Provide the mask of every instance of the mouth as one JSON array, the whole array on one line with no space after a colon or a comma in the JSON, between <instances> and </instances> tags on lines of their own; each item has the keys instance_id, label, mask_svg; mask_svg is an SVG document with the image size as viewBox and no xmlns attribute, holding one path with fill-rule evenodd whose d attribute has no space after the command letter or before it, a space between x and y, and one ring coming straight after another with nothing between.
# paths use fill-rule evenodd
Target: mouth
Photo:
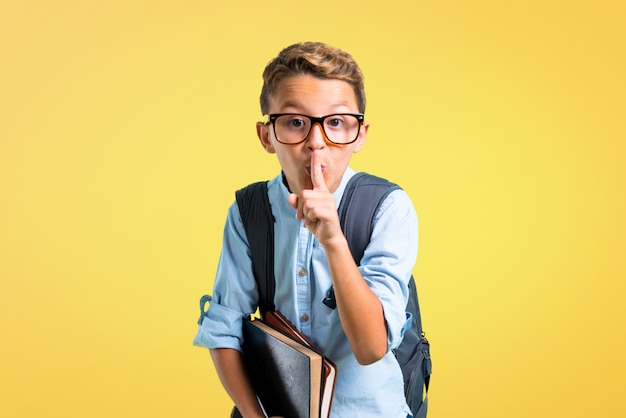
<instances>
[{"instance_id":1,"label":"mouth","mask_svg":"<svg viewBox=\"0 0 626 418\"><path fill-rule=\"evenodd\" d=\"M307 175L311 176L311 166L307 166L306 165L305 170L307 174ZM326 166L322 165L321 168L322 173L324 174L326 170Z\"/></svg>"}]
</instances>

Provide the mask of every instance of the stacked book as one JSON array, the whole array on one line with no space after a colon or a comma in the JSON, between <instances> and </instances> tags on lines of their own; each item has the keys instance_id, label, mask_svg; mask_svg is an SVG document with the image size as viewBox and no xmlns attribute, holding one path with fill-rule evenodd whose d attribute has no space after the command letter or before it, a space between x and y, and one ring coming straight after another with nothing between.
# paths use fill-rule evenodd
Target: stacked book
<instances>
[{"instance_id":1,"label":"stacked book","mask_svg":"<svg viewBox=\"0 0 626 418\"><path fill-rule=\"evenodd\" d=\"M337 370L336 366L319 352L308 339L279 312L275 311L266 313L263 319L245 320L243 328L244 343L243 347L245 364L250 380L262 406L268 416L280 416L292 418L329 418Z\"/></svg>"}]
</instances>

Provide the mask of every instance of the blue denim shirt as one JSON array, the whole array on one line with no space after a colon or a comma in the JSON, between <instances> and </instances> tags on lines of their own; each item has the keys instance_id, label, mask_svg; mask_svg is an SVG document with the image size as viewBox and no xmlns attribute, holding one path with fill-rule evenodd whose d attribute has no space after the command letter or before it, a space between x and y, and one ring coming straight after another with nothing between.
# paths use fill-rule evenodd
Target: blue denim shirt
<instances>
[{"instance_id":1,"label":"blue denim shirt","mask_svg":"<svg viewBox=\"0 0 626 418\"><path fill-rule=\"evenodd\" d=\"M295 216L295 211L287 202L288 191L279 175L268 183L268 193L275 221L275 273L276 281L275 306L328 357L338 366L338 373L331 413L331 418L376 417L406 417L411 415L405 401L402 373L391 350L398 346L409 323L405 310L408 297L407 285L417 256L417 216L408 195L400 189L390 193L381 206L375 218L372 236L359 267L361 274L382 304L388 332L388 352L381 360L366 367L358 364L339 320L338 313L322 303L332 284L324 249L314 237ZM249 247L236 202L229 209L223 236L223 246L217 270L211 302L202 320L193 344L209 348L233 348L241 351L242 339L242 317L256 311L258 303L258 291L252 274ZM355 172L348 168L334 196L337 207L348 181Z\"/></svg>"}]
</instances>

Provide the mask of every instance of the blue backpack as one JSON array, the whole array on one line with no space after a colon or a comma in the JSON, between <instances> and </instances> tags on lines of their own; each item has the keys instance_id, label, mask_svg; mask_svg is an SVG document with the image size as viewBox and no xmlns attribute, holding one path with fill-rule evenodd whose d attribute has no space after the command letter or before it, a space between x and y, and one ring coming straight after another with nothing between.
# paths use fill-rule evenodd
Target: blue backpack
<instances>
[{"instance_id":1,"label":"blue backpack","mask_svg":"<svg viewBox=\"0 0 626 418\"><path fill-rule=\"evenodd\" d=\"M250 247L253 272L259 291L259 307L261 314L275 309L274 302L275 283L274 270L274 221L267 192L267 182L257 182L237 191L236 198ZM369 241L373 228L373 219L380 205L389 193L400 187L384 179L365 173L357 173L349 180L338 210L341 226L350 248L353 258L358 266ZM410 328L405 332L403 340L394 353L403 372L406 400L415 418L426 418L428 403L428 390L432 366L430 355L430 346L422 329L421 318L414 278L411 276L409 283L409 298L406 310L413 316ZM332 309L337 307L332 288L323 303Z\"/></svg>"}]
</instances>

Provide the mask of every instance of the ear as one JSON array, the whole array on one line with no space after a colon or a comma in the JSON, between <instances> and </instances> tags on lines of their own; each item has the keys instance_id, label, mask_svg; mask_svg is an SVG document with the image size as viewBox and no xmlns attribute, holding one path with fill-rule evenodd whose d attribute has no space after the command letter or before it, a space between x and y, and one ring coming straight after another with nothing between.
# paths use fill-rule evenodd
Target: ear
<instances>
[{"instance_id":1,"label":"ear","mask_svg":"<svg viewBox=\"0 0 626 418\"><path fill-rule=\"evenodd\" d=\"M275 150L271 140L270 133L270 124L262 122L257 122L256 127L257 135L264 149L269 153L275 153Z\"/></svg>"},{"instance_id":2,"label":"ear","mask_svg":"<svg viewBox=\"0 0 626 418\"><path fill-rule=\"evenodd\" d=\"M353 149L353 153L356 153L360 151L364 145L367 135L369 128L369 122L365 121L366 122L363 122L360 128L359 134L356 141L355 141Z\"/></svg>"}]
</instances>

